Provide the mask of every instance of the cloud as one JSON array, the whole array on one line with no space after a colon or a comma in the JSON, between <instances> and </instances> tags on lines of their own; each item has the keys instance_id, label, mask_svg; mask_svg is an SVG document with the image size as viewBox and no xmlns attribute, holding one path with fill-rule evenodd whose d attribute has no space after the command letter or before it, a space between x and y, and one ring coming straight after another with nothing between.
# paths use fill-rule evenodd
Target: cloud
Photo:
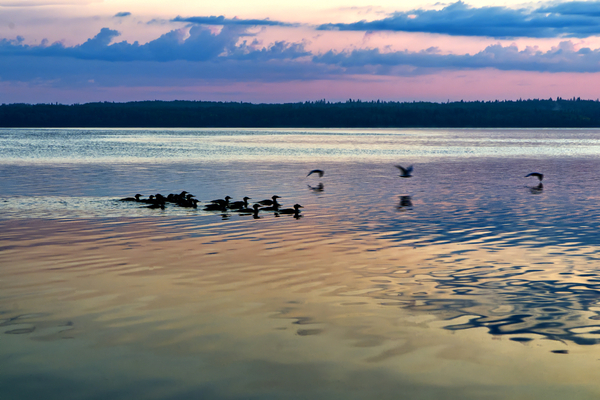
<instances>
[{"instance_id":1,"label":"cloud","mask_svg":"<svg viewBox=\"0 0 600 400\"><path fill-rule=\"evenodd\" d=\"M131 12L120 12L114 15L115 18L126 17L131 15Z\"/></svg>"},{"instance_id":2,"label":"cloud","mask_svg":"<svg viewBox=\"0 0 600 400\"><path fill-rule=\"evenodd\" d=\"M180 16L178 16L170 21L175 22L184 22L196 24L211 25L231 25L254 26L293 26L293 24L265 19L239 19L237 18L229 19L222 16L201 16L184 18Z\"/></svg>"},{"instance_id":3,"label":"cloud","mask_svg":"<svg viewBox=\"0 0 600 400\"><path fill-rule=\"evenodd\" d=\"M155 62L168 63L179 61L198 63L210 62L223 65L248 65L260 66L277 61L288 61L287 69L304 77L310 75L311 68L318 66L318 71L328 70L330 74L373 74L378 75L425 74L444 69L467 70L491 68L499 70L551 72L600 72L600 49L581 48L577 50L571 41L565 41L545 53L534 46L519 50L516 45L505 46L494 44L475 54L443 54L435 47L416 52L406 51L389 52L374 48L340 52L330 51L320 54L315 54L305 49L304 44L279 41L266 46L255 40L250 43L246 40L240 42L241 38L247 36L245 28L236 26L224 26L217 34L198 24L188 29L173 30L143 45L114 40L119 36L119 31L104 28L94 37L79 45L68 47L59 42L51 44L44 40L40 45L27 45L22 37L0 40L0 57L10 57L16 61L19 57L47 57L102 61L117 63ZM308 74L299 73L298 67L308 68ZM18 60L13 68L18 68ZM288 79L296 79L291 74Z\"/></svg>"},{"instance_id":4,"label":"cloud","mask_svg":"<svg viewBox=\"0 0 600 400\"><path fill-rule=\"evenodd\" d=\"M48 45L47 41L43 41L41 45L25 45L22 36L12 40L4 39L0 40L0 56L10 56L64 57L90 60L117 61L155 61L166 62L178 60L195 61L222 60L226 59L249 60L292 59L301 57L311 54L304 50L303 44L295 44L282 41L267 47L262 47L255 43L248 45L245 41L240 45L236 45L241 37L246 35L245 28L233 26L226 26L218 33L214 33L209 29L196 24L188 30L182 29L171 31L148 43L141 45L137 42L129 43L125 41L112 43L120 35L118 31L103 27L96 36L77 46L67 47L58 42Z\"/></svg>"},{"instance_id":5,"label":"cloud","mask_svg":"<svg viewBox=\"0 0 600 400\"><path fill-rule=\"evenodd\" d=\"M39 45L27 45L22 37L0 40L0 82L24 82L32 85L80 90L90 87L117 87L170 86L185 87L192 85L245 82L302 82L326 80L357 80L363 78L429 75L445 71L468 71L483 70L592 73L600 71L600 49L576 48L571 41L564 41L547 52L534 47L520 49L515 45L506 46L494 44L475 54L443 54L435 47L416 52L406 51L391 52L376 48L340 52L330 51L318 54L308 51L303 44L280 41L265 46L255 39L247 39L246 28L238 26L224 26L217 34L202 25L195 25L187 29L173 30L145 44L117 41L120 32L107 28L102 28L98 34L79 45L68 47L63 44L44 41Z\"/></svg>"},{"instance_id":6,"label":"cloud","mask_svg":"<svg viewBox=\"0 0 600 400\"><path fill-rule=\"evenodd\" d=\"M183 87L190 85L215 85L239 82L281 82L317 80L324 77L340 77L342 73L335 73L337 67L303 61L295 61L279 59L264 61L232 59L215 60L197 62L181 60L172 61L167 63L154 61L118 62L47 57L41 66L37 57L28 56L17 59L13 57L0 57L0 82L20 82L62 88L70 88L77 91L86 90L87 87L142 87L146 86Z\"/></svg>"},{"instance_id":7,"label":"cloud","mask_svg":"<svg viewBox=\"0 0 600 400\"><path fill-rule=\"evenodd\" d=\"M60 5L84 5L102 2L104 0L0 0L0 7L42 7Z\"/></svg>"},{"instance_id":8,"label":"cloud","mask_svg":"<svg viewBox=\"0 0 600 400\"><path fill-rule=\"evenodd\" d=\"M534 47L528 47L520 51L516 45L504 46L497 44L489 46L482 51L473 55L448 55L438 54L435 48L416 52L406 51L383 53L378 49L357 50L338 53L331 51L314 58L315 62L344 67L347 73L396 74L420 74L443 70L467 70L493 68L498 70L513 71L560 72L600 72L600 49L593 50L588 48L576 50L572 42L566 40L545 53Z\"/></svg>"},{"instance_id":9,"label":"cloud","mask_svg":"<svg viewBox=\"0 0 600 400\"><path fill-rule=\"evenodd\" d=\"M422 32L458 36L481 36L501 38L530 37L534 38L573 37L583 38L600 34L600 2L575 2L563 3L550 7L544 7L532 10L522 9L514 9L499 6L475 8L459 1L438 10L428 10L418 9L405 12L397 12L386 18L372 21L362 21L351 23L333 23L321 25L316 29L323 30L380 31Z\"/></svg>"},{"instance_id":10,"label":"cloud","mask_svg":"<svg viewBox=\"0 0 600 400\"><path fill-rule=\"evenodd\" d=\"M542 7L536 10L536 12L543 13L554 13L564 15L576 15L592 17L600 17L600 2L587 2L575 1L573 2L562 3L551 6L546 7Z\"/></svg>"},{"instance_id":11,"label":"cloud","mask_svg":"<svg viewBox=\"0 0 600 400\"><path fill-rule=\"evenodd\" d=\"M312 53L306 51L302 43L290 43L283 41L278 41L268 47L258 47L256 43L248 45L244 42L232 52L229 58L241 60L246 60L263 61L272 60L295 59L303 57L312 56Z\"/></svg>"}]
</instances>

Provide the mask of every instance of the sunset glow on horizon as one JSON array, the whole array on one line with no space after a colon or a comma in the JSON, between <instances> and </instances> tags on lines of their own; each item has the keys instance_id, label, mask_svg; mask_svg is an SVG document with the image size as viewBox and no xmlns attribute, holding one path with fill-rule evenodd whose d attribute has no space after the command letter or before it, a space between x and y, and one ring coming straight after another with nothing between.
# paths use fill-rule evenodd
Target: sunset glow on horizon
<instances>
[{"instance_id":1,"label":"sunset glow on horizon","mask_svg":"<svg viewBox=\"0 0 600 400\"><path fill-rule=\"evenodd\" d=\"M534 3L478 1L441 3L380 1L308 1L295 5L263 0L250 3L231 0L214 3L193 3L188 1L0 0L0 103L77 103L99 101L170 100L239 101L272 103L314 100L343 101L347 99L402 101L512 100L522 98L579 97L593 100L600 96L600 1L538 2Z\"/></svg>"}]
</instances>

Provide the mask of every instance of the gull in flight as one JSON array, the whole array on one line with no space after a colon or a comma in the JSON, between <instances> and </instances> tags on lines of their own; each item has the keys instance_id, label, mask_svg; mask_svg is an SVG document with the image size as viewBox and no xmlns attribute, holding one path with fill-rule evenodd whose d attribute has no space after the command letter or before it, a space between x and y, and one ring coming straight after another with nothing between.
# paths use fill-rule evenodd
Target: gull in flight
<instances>
[{"instance_id":1,"label":"gull in flight","mask_svg":"<svg viewBox=\"0 0 600 400\"><path fill-rule=\"evenodd\" d=\"M412 165L407 168L403 168L402 166L398 165L395 166L401 171L401 173L400 177L407 178L412 176L411 174L413 170L413 166Z\"/></svg>"},{"instance_id":2,"label":"gull in flight","mask_svg":"<svg viewBox=\"0 0 600 400\"><path fill-rule=\"evenodd\" d=\"M308 173L307 177L314 173L318 174L320 176L318 177L323 177L324 173L324 171L319 169L316 169L312 170Z\"/></svg>"},{"instance_id":3,"label":"gull in flight","mask_svg":"<svg viewBox=\"0 0 600 400\"><path fill-rule=\"evenodd\" d=\"M541 183L542 180L544 175L542 173L534 172L532 173L530 173L524 177L526 177L533 176L538 178Z\"/></svg>"}]
</instances>

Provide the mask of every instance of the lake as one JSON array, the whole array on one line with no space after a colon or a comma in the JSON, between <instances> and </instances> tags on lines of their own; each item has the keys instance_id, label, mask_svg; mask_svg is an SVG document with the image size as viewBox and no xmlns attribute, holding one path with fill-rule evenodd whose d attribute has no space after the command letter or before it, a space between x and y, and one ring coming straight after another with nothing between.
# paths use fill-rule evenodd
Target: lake
<instances>
[{"instance_id":1,"label":"lake","mask_svg":"<svg viewBox=\"0 0 600 400\"><path fill-rule=\"evenodd\" d=\"M17 399L484 399L595 399L599 398L600 342L600 129L0 129L0 399ZM213 199L251 197L250 203L278 195L283 207L302 204L300 218L262 210L257 217L202 209ZM178 193L185 189L201 201L197 209L168 204L164 210L144 208L142 203L117 201L126 196ZM412 178L400 178L397 165L414 167ZM534 177L524 177L531 172L544 173L543 185ZM317 168L326 171L323 177L308 172Z\"/></svg>"}]
</instances>

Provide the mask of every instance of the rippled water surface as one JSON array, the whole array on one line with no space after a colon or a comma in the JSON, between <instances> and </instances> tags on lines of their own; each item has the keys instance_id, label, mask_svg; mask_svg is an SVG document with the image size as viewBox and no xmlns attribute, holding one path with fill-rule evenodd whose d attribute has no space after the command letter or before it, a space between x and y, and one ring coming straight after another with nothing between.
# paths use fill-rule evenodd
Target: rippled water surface
<instances>
[{"instance_id":1,"label":"rippled water surface","mask_svg":"<svg viewBox=\"0 0 600 400\"><path fill-rule=\"evenodd\" d=\"M600 395L600 231L600 130L4 130L0 130L0 399L530 399L597 399ZM283 207L303 204L301 217L260 211L258 216L204 211L202 205L215 198L250 196L254 202L278 194ZM197 209L168 205L164 211L117 200L135 194L178 193L185 189L202 201ZM414 165L413 178L400 178L396 165ZM526 173L544 172L543 186ZM315 167L326 171L323 177L305 175Z\"/></svg>"}]
</instances>

